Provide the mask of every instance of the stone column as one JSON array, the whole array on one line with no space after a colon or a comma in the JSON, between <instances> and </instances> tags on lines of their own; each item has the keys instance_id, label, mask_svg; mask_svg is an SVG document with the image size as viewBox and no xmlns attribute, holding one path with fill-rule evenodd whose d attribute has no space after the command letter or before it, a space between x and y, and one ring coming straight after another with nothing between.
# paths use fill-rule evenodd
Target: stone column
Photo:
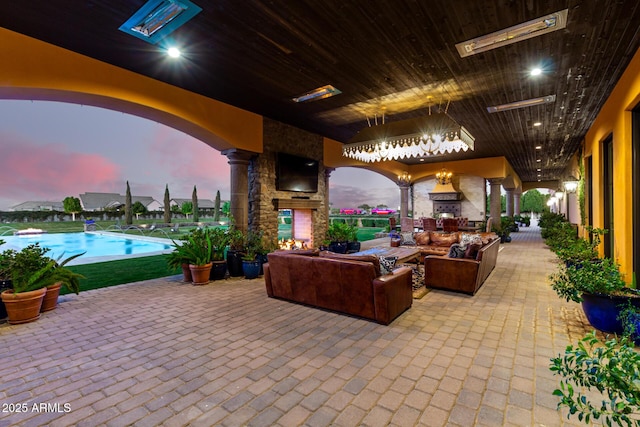
<instances>
[{"instance_id":1,"label":"stone column","mask_svg":"<svg viewBox=\"0 0 640 427\"><path fill-rule=\"evenodd\" d=\"M230 213L234 218L236 228L246 233L248 227L248 167L251 159L256 153L238 149L230 149L222 151L223 155L227 156L230 167Z\"/></svg>"},{"instance_id":2,"label":"stone column","mask_svg":"<svg viewBox=\"0 0 640 427\"><path fill-rule=\"evenodd\" d=\"M514 215L521 215L520 202L521 197L522 193L522 189L520 187L513 191L514 199Z\"/></svg>"},{"instance_id":3,"label":"stone column","mask_svg":"<svg viewBox=\"0 0 640 427\"><path fill-rule=\"evenodd\" d=\"M408 211L409 193L410 183L399 183L400 193L400 217L408 217Z\"/></svg>"},{"instance_id":4,"label":"stone column","mask_svg":"<svg viewBox=\"0 0 640 427\"><path fill-rule=\"evenodd\" d=\"M335 171L335 168L324 167L325 187L325 200L326 214L327 222L330 214L330 202L329 204L330 196L329 192L330 184L330 176L333 171Z\"/></svg>"},{"instance_id":5,"label":"stone column","mask_svg":"<svg viewBox=\"0 0 640 427\"><path fill-rule=\"evenodd\" d=\"M501 186L503 179L501 178L493 178L489 179L490 187L490 210L489 215L492 219L492 226L496 228L501 228Z\"/></svg>"},{"instance_id":6,"label":"stone column","mask_svg":"<svg viewBox=\"0 0 640 427\"><path fill-rule=\"evenodd\" d=\"M507 216L512 218L514 215L514 190L512 189L506 189L506 214Z\"/></svg>"}]
</instances>

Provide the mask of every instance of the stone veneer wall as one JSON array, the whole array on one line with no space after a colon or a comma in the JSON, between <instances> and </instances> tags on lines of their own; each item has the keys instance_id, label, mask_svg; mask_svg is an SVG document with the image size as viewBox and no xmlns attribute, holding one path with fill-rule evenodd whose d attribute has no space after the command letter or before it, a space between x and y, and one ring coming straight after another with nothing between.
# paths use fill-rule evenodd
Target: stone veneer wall
<instances>
[{"instance_id":1,"label":"stone veneer wall","mask_svg":"<svg viewBox=\"0 0 640 427\"><path fill-rule=\"evenodd\" d=\"M308 196L310 200L317 200L321 202L321 208L312 211L313 220L313 240L316 246L324 240L327 227L327 217L325 175L325 171L323 159L323 137L273 120L263 118L263 152L251 160L248 173L249 199L248 213L249 229L254 230L263 230L266 236L271 239L277 238L278 220L278 211L274 209L272 200L276 198L281 199L290 199L297 196ZM318 193L301 193L276 190L276 152L282 152L319 160Z\"/></svg>"},{"instance_id":2,"label":"stone veneer wall","mask_svg":"<svg viewBox=\"0 0 640 427\"><path fill-rule=\"evenodd\" d=\"M484 177L465 175L459 175L452 178L453 187L458 191L462 192L463 196L461 202L461 213L462 217L466 217L471 221L485 221L486 192L485 181ZM429 192L433 191L436 185L435 178L418 182L413 185L414 189L414 217L428 217L432 216L433 210L433 202L429 197Z\"/></svg>"}]
</instances>

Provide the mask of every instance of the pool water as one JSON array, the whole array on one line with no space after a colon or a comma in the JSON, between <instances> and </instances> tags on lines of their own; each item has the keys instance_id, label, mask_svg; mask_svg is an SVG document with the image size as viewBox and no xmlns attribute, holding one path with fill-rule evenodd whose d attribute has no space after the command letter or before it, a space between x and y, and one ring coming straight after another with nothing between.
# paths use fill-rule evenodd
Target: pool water
<instances>
[{"instance_id":1,"label":"pool water","mask_svg":"<svg viewBox=\"0 0 640 427\"><path fill-rule=\"evenodd\" d=\"M63 254L63 259L78 253L86 252L85 254L73 261L78 261L96 257L112 257L121 258L130 255L151 254L163 252L173 247L169 244L161 242L156 239L143 240L135 237L110 234L97 234L81 232L77 233L59 233L17 236L0 236L6 243L0 247L0 251L6 249L14 249L19 250L31 244L38 243L43 247L51 249L48 255L52 258L56 259Z\"/></svg>"}]
</instances>

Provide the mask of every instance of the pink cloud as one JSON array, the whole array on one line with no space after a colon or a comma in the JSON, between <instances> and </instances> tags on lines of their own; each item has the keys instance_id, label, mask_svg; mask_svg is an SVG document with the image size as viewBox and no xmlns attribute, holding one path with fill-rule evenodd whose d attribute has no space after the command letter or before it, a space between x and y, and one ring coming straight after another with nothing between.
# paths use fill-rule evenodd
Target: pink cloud
<instances>
[{"instance_id":1,"label":"pink cloud","mask_svg":"<svg viewBox=\"0 0 640 427\"><path fill-rule=\"evenodd\" d=\"M77 196L80 192L89 191L111 191L114 182L118 179L119 167L107 159L99 155L78 153L70 151L68 147L61 144L38 145L32 141L19 138L14 135L0 134L3 155L0 158L0 182L4 182L2 193L3 198L25 201L32 200L37 197L43 200L60 200L69 195Z\"/></svg>"}]
</instances>

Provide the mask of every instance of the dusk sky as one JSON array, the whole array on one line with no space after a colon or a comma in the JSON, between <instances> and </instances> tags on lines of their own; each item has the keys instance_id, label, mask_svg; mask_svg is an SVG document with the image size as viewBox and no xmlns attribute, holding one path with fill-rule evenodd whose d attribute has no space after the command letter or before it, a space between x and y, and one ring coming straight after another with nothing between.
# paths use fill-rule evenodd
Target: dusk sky
<instances>
[{"instance_id":1,"label":"dusk sky","mask_svg":"<svg viewBox=\"0 0 640 427\"><path fill-rule=\"evenodd\" d=\"M190 198L193 186L197 187L199 198L214 199L218 189L223 200L229 199L229 167L226 157L197 139L161 124L128 114L94 107L55 102L0 100L0 142L2 149L0 160L0 210L9 210L12 206L27 201L61 201L68 196L76 197L83 192L111 192L125 194L127 179L133 195L150 196L162 203L166 183L172 198ZM399 204L399 189L392 181L376 173L356 168L339 168L331 174L330 191L330 202L334 208L353 207L366 203L373 206L383 204L396 209Z\"/></svg>"}]
</instances>

